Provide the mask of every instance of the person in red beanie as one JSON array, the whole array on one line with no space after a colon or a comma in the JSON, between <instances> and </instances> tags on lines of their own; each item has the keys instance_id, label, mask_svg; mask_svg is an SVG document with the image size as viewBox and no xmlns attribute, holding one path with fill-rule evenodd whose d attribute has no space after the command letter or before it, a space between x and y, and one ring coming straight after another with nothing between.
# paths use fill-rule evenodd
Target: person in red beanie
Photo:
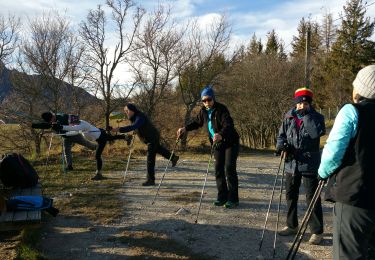
<instances>
[{"instance_id":1,"label":"person in red beanie","mask_svg":"<svg viewBox=\"0 0 375 260\"><path fill-rule=\"evenodd\" d=\"M278 134L276 148L278 152L282 151L286 153L285 162L285 171L286 177L285 182L287 206L287 216L286 227L277 233L284 236L297 234L298 229L297 206L299 193L299 189L302 179L305 188L307 204L310 204L318 184L317 174L320 162L320 137L325 134L325 124L323 115L317 113L311 104L313 99L313 92L308 87L303 87L295 90L294 100L295 106L286 113L283 120ZM320 197L314 209L312 216L309 223L312 234L308 243L314 244L318 244L322 241L323 235L323 216Z\"/></svg>"}]
</instances>

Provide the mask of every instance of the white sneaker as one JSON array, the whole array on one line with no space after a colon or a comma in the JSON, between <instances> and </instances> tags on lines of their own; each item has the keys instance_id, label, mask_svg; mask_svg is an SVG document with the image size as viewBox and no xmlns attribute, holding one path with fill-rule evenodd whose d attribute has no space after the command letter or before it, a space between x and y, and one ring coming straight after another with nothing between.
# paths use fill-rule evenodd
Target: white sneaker
<instances>
[{"instance_id":1,"label":"white sneaker","mask_svg":"<svg viewBox=\"0 0 375 260\"><path fill-rule=\"evenodd\" d=\"M312 234L308 242L310 244L314 245L318 245L322 242L323 238L323 234Z\"/></svg>"},{"instance_id":2,"label":"white sneaker","mask_svg":"<svg viewBox=\"0 0 375 260\"><path fill-rule=\"evenodd\" d=\"M278 234L282 236L284 236L295 235L298 231L298 227L294 228L291 228L286 226L286 228L285 226L282 230L278 231Z\"/></svg>"}]
</instances>

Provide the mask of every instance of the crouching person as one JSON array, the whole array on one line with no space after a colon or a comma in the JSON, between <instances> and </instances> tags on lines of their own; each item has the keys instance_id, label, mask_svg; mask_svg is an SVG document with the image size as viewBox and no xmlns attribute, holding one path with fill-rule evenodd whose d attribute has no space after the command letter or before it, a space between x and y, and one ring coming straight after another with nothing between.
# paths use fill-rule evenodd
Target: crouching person
<instances>
[{"instance_id":1,"label":"crouching person","mask_svg":"<svg viewBox=\"0 0 375 260\"><path fill-rule=\"evenodd\" d=\"M63 139L64 149L64 155L67 167L64 169L67 171L73 170L72 159L72 151L71 151L73 144L79 144L91 150L96 150L96 144L88 141L84 138L82 134L78 132L74 135L65 135L66 131L61 130L57 131L55 130L56 133L61 135ZM78 117L73 115L64 114L60 113L44 112L41 116L44 121L51 124L57 124L65 126L77 124L79 123Z\"/></svg>"},{"instance_id":2,"label":"crouching person","mask_svg":"<svg viewBox=\"0 0 375 260\"><path fill-rule=\"evenodd\" d=\"M59 130L68 131L73 131L78 133L82 133L82 134L86 139L97 142L95 157L96 159L96 174L90 179L95 180L100 180L104 178L101 172L103 163L101 156L104 149L108 141L111 141L119 139L125 139L129 137L122 135L113 135L107 134L105 130L98 128L83 120L79 120L79 123L74 125L62 125L57 123L52 125L52 129L56 131L61 131Z\"/></svg>"}]
</instances>

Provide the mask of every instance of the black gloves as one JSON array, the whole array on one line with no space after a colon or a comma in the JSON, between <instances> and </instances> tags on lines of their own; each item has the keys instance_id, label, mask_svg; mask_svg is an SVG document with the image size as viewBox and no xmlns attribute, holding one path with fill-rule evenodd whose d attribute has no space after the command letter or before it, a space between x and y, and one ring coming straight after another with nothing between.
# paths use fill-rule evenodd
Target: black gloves
<instances>
[{"instance_id":1,"label":"black gloves","mask_svg":"<svg viewBox=\"0 0 375 260\"><path fill-rule=\"evenodd\" d=\"M288 153L291 151L292 147L291 145L290 145L286 142L285 141L281 147L281 150Z\"/></svg>"},{"instance_id":2,"label":"black gloves","mask_svg":"<svg viewBox=\"0 0 375 260\"><path fill-rule=\"evenodd\" d=\"M325 183L326 183L328 178L324 178L322 177L318 174L317 178L319 182L322 181Z\"/></svg>"},{"instance_id":3,"label":"black gloves","mask_svg":"<svg viewBox=\"0 0 375 260\"><path fill-rule=\"evenodd\" d=\"M52 124L52 129L55 131L59 131L63 129L63 126L60 124L58 123L54 123L56 124Z\"/></svg>"},{"instance_id":4,"label":"black gloves","mask_svg":"<svg viewBox=\"0 0 375 260\"><path fill-rule=\"evenodd\" d=\"M35 129L49 129L53 126L52 125L51 123L43 122L34 122L31 127Z\"/></svg>"},{"instance_id":5,"label":"black gloves","mask_svg":"<svg viewBox=\"0 0 375 260\"><path fill-rule=\"evenodd\" d=\"M128 146L130 146L132 142L133 138L133 135L125 135L125 140Z\"/></svg>"}]
</instances>

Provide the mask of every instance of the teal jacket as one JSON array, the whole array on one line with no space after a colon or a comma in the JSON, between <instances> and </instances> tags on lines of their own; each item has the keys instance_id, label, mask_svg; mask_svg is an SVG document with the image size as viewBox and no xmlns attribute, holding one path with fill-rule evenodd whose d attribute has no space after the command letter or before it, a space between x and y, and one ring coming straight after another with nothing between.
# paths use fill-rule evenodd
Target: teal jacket
<instances>
[{"instance_id":1,"label":"teal jacket","mask_svg":"<svg viewBox=\"0 0 375 260\"><path fill-rule=\"evenodd\" d=\"M343 106L336 117L334 124L323 150L321 161L318 171L319 176L323 178L328 178L342 163L343 158L346 150L349 145L351 139L354 138L357 132L358 124L358 111L352 104L348 104Z\"/></svg>"}]
</instances>

